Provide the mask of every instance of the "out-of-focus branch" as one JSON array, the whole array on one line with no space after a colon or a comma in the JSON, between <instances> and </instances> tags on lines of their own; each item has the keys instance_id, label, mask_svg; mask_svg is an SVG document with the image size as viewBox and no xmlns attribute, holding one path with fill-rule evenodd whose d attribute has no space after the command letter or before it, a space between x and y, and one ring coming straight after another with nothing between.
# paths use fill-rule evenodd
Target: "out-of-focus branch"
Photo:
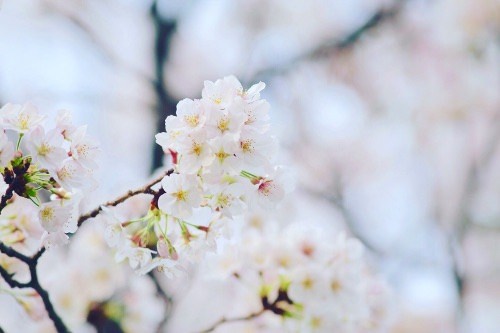
<instances>
[{"instance_id":1,"label":"out-of-focus branch","mask_svg":"<svg viewBox=\"0 0 500 333\"><path fill-rule=\"evenodd\" d=\"M284 74L296 67L296 65L304 61L315 59L324 58L333 54L347 49L353 46L368 32L382 24L396 17L401 11L404 6L404 3L409 0L399 0L394 2L391 6L382 8L378 10L359 26L343 37L330 40L304 53L279 66L275 66L270 68L266 68L257 72L249 81L253 82L261 80L264 81L270 77Z\"/></svg>"},{"instance_id":2,"label":"out-of-focus branch","mask_svg":"<svg viewBox=\"0 0 500 333\"><path fill-rule=\"evenodd\" d=\"M465 270L463 266L463 260L462 245L468 229L474 224L468 210L472 197L479 187L481 169L487 167L491 163L500 142L500 116L497 115L494 121L496 129L493 131L493 135L484 152L480 157L477 162L475 161L470 165L467 176L461 200L459 207L460 211L457 222L453 230L448 234L451 259L451 268L454 280L458 298L457 308L455 316L456 320L457 331L463 328L462 323L464 316L464 299L466 295L466 290L467 282Z\"/></svg>"},{"instance_id":3,"label":"out-of-focus branch","mask_svg":"<svg viewBox=\"0 0 500 333\"><path fill-rule=\"evenodd\" d=\"M352 235L362 242L364 246L374 254L378 256L383 256L384 254L381 250L376 248L370 241L368 241L361 231L360 231L349 210L345 205L339 191L334 195L324 192L317 191L307 188L302 188L308 194L326 201L331 204L340 212L345 223Z\"/></svg>"},{"instance_id":4,"label":"out-of-focus branch","mask_svg":"<svg viewBox=\"0 0 500 333\"><path fill-rule=\"evenodd\" d=\"M88 40L95 45L96 49L112 64L121 68L125 71L130 73L138 78L148 82L152 82L152 78L147 74L125 62L122 58L115 53L100 36L99 32L94 30L95 29L77 14L78 13L67 9L65 5L60 6L49 4L53 10L69 20L70 24L71 23L87 36Z\"/></svg>"},{"instance_id":5,"label":"out-of-focus branch","mask_svg":"<svg viewBox=\"0 0 500 333\"><path fill-rule=\"evenodd\" d=\"M176 21L165 21L161 16L157 7L157 1L154 1L150 11L155 30L154 54L155 72L154 86L157 98L156 107L156 132L162 132L165 128L165 119L170 115L175 115L177 101L169 95L165 85L164 68L166 62L168 58L171 37L175 31L176 25ZM151 171L153 171L162 165L164 154L162 148L158 145L154 143L153 150L153 159L151 167Z\"/></svg>"},{"instance_id":6,"label":"out-of-focus branch","mask_svg":"<svg viewBox=\"0 0 500 333\"><path fill-rule=\"evenodd\" d=\"M155 286L157 293L161 298L166 306L165 310L165 314L163 318L158 327L157 332L158 333L164 332L165 328L164 326L166 325L168 319L168 315L170 312L172 305L173 301L171 297L165 292L159 281L157 276L154 271L149 271L148 275L153 282Z\"/></svg>"},{"instance_id":7,"label":"out-of-focus branch","mask_svg":"<svg viewBox=\"0 0 500 333\"><path fill-rule=\"evenodd\" d=\"M48 315L54 324L57 332L69 332L64 323L55 310L52 304L48 293L39 283L37 272L37 268L38 260L43 252L43 250L31 257L26 256L0 242L0 252L1 252L11 257L17 258L23 262L28 266L30 273L30 281L25 283L21 283L14 279L12 274L11 274L4 268L0 265L0 274L11 288L33 288L39 295L43 302Z\"/></svg>"}]
</instances>

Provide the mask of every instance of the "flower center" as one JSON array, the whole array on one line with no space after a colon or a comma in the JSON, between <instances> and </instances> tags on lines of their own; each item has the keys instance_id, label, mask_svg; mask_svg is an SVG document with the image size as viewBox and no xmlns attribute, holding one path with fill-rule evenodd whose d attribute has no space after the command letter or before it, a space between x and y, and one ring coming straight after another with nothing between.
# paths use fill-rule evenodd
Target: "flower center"
<instances>
[{"instance_id":1,"label":"flower center","mask_svg":"<svg viewBox=\"0 0 500 333\"><path fill-rule=\"evenodd\" d=\"M199 122L199 116L197 115L185 115L184 118L184 120L189 126L194 127L198 126Z\"/></svg>"},{"instance_id":2,"label":"flower center","mask_svg":"<svg viewBox=\"0 0 500 333\"><path fill-rule=\"evenodd\" d=\"M224 116L220 118L217 124L218 129L223 133L229 129L229 118L226 116Z\"/></svg>"},{"instance_id":3,"label":"flower center","mask_svg":"<svg viewBox=\"0 0 500 333\"><path fill-rule=\"evenodd\" d=\"M240 146L244 153L250 153L254 151L253 142L253 140L242 140L244 141L240 141Z\"/></svg>"},{"instance_id":4,"label":"flower center","mask_svg":"<svg viewBox=\"0 0 500 333\"><path fill-rule=\"evenodd\" d=\"M202 145L200 143L194 142L193 141L192 149L192 153L193 153L198 156L200 156L203 150Z\"/></svg>"},{"instance_id":5,"label":"flower center","mask_svg":"<svg viewBox=\"0 0 500 333\"><path fill-rule=\"evenodd\" d=\"M38 149L38 154L41 156L45 156L52 152L53 148L49 145L47 143L43 143Z\"/></svg>"},{"instance_id":6,"label":"flower center","mask_svg":"<svg viewBox=\"0 0 500 333\"><path fill-rule=\"evenodd\" d=\"M226 153L222 148L219 152L215 153L215 155L221 164L222 164L227 157L230 156L230 155Z\"/></svg>"},{"instance_id":7,"label":"flower center","mask_svg":"<svg viewBox=\"0 0 500 333\"><path fill-rule=\"evenodd\" d=\"M188 192L186 191L180 190L172 194L176 199L178 201L186 201L188 196Z\"/></svg>"},{"instance_id":8,"label":"flower center","mask_svg":"<svg viewBox=\"0 0 500 333\"><path fill-rule=\"evenodd\" d=\"M49 221L53 219L54 217L54 209L51 207L46 207L40 211L40 215L41 219L45 221Z\"/></svg>"}]
</instances>

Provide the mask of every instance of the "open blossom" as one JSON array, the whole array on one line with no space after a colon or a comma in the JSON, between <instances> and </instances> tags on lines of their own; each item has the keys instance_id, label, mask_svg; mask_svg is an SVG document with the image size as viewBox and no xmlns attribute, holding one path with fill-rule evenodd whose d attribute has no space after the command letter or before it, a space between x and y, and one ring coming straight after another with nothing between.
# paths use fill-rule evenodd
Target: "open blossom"
<instances>
[{"instance_id":1,"label":"open blossom","mask_svg":"<svg viewBox=\"0 0 500 333\"><path fill-rule=\"evenodd\" d=\"M286 180L286 175L281 168L276 168L268 175L255 180L250 193L252 205L253 204L265 209L269 209L273 207L281 201L285 195L285 193L289 191L290 182Z\"/></svg>"},{"instance_id":2,"label":"open blossom","mask_svg":"<svg viewBox=\"0 0 500 333\"><path fill-rule=\"evenodd\" d=\"M152 261L152 251L148 249L140 247L125 246L120 248L115 255L117 262L120 262L126 259L128 259L129 264L132 269L136 269L141 268L145 266Z\"/></svg>"},{"instance_id":3,"label":"open blossom","mask_svg":"<svg viewBox=\"0 0 500 333\"><path fill-rule=\"evenodd\" d=\"M43 126L38 126L29 133L26 139L26 145L28 150L31 154L35 162L40 163L40 166L46 168L56 168L68 157L66 152L63 147L64 139L62 135L55 129L45 133Z\"/></svg>"},{"instance_id":4,"label":"open blossom","mask_svg":"<svg viewBox=\"0 0 500 333\"><path fill-rule=\"evenodd\" d=\"M206 117L203 104L200 100L183 99L178 103L177 108L177 119L180 119L181 126L191 129L189 130L201 129L205 125Z\"/></svg>"},{"instance_id":5,"label":"open blossom","mask_svg":"<svg viewBox=\"0 0 500 333\"><path fill-rule=\"evenodd\" d=\"M2 122L5 129L10 129L18 132L23 134L31 130L43 121L45 117L39 114L39 113L35 106L30 103L27 103L23 105L11 104L9 103L0 109L0 113L2 117Z\"/></svg>"},{"instance_id":6,"label":"open blossom","mask_svg":"<svg viewBox=\"0 0 500 333\"><path fill-rule=\"evenodd\" d=\"M211 163L214 158L210 145L207 143L207 139L202 132L195 132L183 139L179 146L185 152L182 156L182 158L179 162L179 164L183 170L187 173L197 173L200 167L207 166Z\"/></svg>"},{"instance_id":7,"label":"open blossom","mask_svg":"<svg viewBox=\"0 0 500 333\"><path fill-rule=\"evenodd\" d=\"M213 194L210 203L211 207L216 211L221 213L221 215L231 218L234 216L239 215L243 212L243 208L244 202L242 201L242 197L244 193L244 186L240 183L234 183L230 184L215 186L211 191Z\"/></svg>"},{"instance_id":8,"label":"open blossom","mask_svg":"<svg viewBox=\"0 0 500 333\"><path fill-rule=\"evenodd\" d=\"M246 117L245 113L243 112L245 105L244 101L238 98L226 107L226 109L222 110L215 109L210 111L208 118L206 129L207 133L209 137L215 137L220 136L226 134L238 134L240 131L245 121Z\"/></svg>"},{"instance_id":9,"label":"open blossom","mask_svg":"<svg viewBox=\"0 0 500 333\"><path fill-rule=\"evenodd\" d=\"M72 158L84 167L88 169L96 169L97 167L96 158L99 151L99 146L95 140L86 135L87 130L87 126L82 126L76 129L75 129L72 135L70 150Z\"/></svg>"},{"instance_id":10,"label":"open blossom","mask_svg":"<svg viewBox=\"0 0 500 333\"><path fill-rule=\"evenodd\" d=\"M204 82L204 88L202 92L202 96L203 100L208 102L211 105L219 109L223 109L233 102L234 98L242 93L243 89L240 82L233 76L228 76L224 78L215 82L207 81Z\"/></svg>"},{"instance_id":11,"label":"open blossom","mask_svg":"<svg viewBox=\"0 0 500 333\"><path fill-rule=\"evenodd\" d=\"M162 187L165 192L159 199L158 204L159 208L172 216L180 218L188 218L192 213L192 209L199 206L201 202L201 194L198 188L197 178L194 176L187 176L176 174L166 177L162 181Z\"/></svg>"},{"instance_id":12,"label":"open blossom","mask_svg":"<svg viewBox=\"0 0 500 333\"><path fill-rule=\"evenodd\" d=\"M228 173L237 174L240 169L241 163L241 159L235 155L237 151L237 144L231 134L227 134L215 138L210 141L214 157L214 161L211 166L208 168L211 174L217 174Z\"/></svg>"},{"instance_id":13,"label":"open blossom","mask_svg":"<svg viewBox=\"0 0 500 333\"><path fill-rule=\"evenodd\" d=\"M67 110L59 110L56 119L56 128L65 139L70 140L71 140L72 137L77 128L73 123L72 121L72 117L71 113Z\"/></svg>"},{"instance_id":14,"label":"open blossom","mask_svg":"<svg viewBox=\"0 0 500 333\"><path fill-rule=\"evenodd\" d=\"M277 146L275 137L262 137L261 133L251 130L243 130L239 138L238 152L237 155L240 156L246 166L250 167L260 166L269 167L269 161L268 156L275 154Z\"/></svg>"},{"instance_id":15,"label":"open blossom","mask_svg":"<svg viewBox=\"0 0 500 333\"><path fill-rule=\"evenodd\" d=\"M66 188L71 190L84 187L88 184L89 180L88 177L88 173L82 165L77 162L73 159L68 159L61 164L59 168L55 172L54 177L58 182L61 185Z\"/></svg>"},{"instance_id":16,"label":"open blossom","mask_svg":"<svg viewBox=\"0 0 500 333\"><path fill-rule=\"evenodd\" d=\"M39 212L39 219L42 226L46 231L42 238L43 245L50 247L52 246L66 243L68 238L66 234L69 231L72 214L72 207L69 205L64 205L60 200L56 200L41 205Z\"/></svg>"}]
</instances>

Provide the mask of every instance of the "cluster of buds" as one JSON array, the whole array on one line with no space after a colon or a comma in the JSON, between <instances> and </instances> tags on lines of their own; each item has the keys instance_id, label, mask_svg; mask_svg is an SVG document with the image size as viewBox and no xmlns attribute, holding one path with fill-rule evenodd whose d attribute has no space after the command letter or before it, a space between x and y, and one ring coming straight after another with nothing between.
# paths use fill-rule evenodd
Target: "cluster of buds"
<instances>
[{"instance_id":1,"label":"cluster of buds","mask_svg":"<svg viewBox=\"0 0 500 333\"><path fill-rule=\"evenodd\" d=\"M258 83L246 91L235 77L229 76L214 82L206 81L200 100L184 99L178 103L176 116L170 116L165 120L166 132L156 134L156 141L171 158L174 166L172 172L163 178L147 215L140 219L124 222L112 217L108 219L108 241L112 247L116 247L119 260L128 259L131 266L144 273L156 267L171 276L185 268L184 264L198 260L206 251L215 248L218 237L227 231L227 222L241 216L249 209L274 208L286 193L282 168L274 164L276 140L270 133L269 116L269 104L259 97L265 83Z\"/></svg>"},{"instance_id":2,"label":"cluster of buds","mask_svg":"<svg viewBox=\"0 0 500 333\"><path fill-rule=\"evenodd\" d=\"M45 116L41 115L35 107L29 103L22 105L6 104L0 111L0 165L2 176L0 180L1 202L2 214L0 218L0 238L5 244L18 247L28 247L28 250L34 250L27 243L36 244L36 248L43 246L49 247L67 242L67 233L75 232L77 228L78 207L83 192L89 190L93 183L92 173L97 166L95 159L99 149L96 143L86 135L86 126L77 127L72 123L70 115L67 111L59 111L53 128L48 128Z\"/></svg>"}]
</instances>

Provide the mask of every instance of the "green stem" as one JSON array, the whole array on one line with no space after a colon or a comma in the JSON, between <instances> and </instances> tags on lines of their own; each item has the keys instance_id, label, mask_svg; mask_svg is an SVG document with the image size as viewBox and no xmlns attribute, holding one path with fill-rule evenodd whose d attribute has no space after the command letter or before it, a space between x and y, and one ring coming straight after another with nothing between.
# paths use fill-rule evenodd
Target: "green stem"
<instances>
[{"instance_id":1,"label":"green stem","mask_svg":"<svg viewBox=\"0 0 500 333\"><path fill-rule=\"evenodd\" d=\"M20 133L16 146L16 151L19 150L20 144L22 139L24 135L24 133Z\"/></svg>"}]
</instances>

